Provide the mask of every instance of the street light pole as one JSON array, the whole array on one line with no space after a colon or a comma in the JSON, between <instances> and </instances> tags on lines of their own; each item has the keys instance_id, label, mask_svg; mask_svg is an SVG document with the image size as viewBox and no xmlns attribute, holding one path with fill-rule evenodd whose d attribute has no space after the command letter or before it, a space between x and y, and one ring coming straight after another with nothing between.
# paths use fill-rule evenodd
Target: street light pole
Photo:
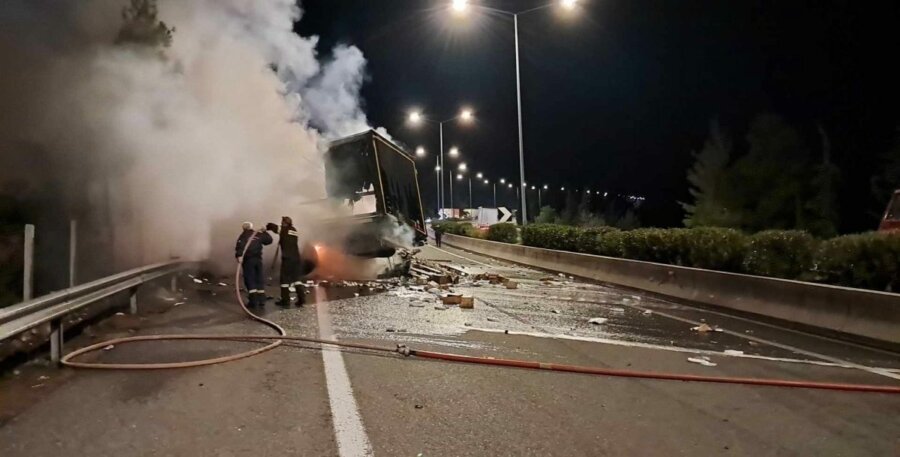
<instances>
[{"instance_id":1,"label":"street light pole","mask_svg":"<svg viewBox=\"0 0 900 457\"><path fill-rule=\"evenodd\" d=\"M469 209L472 209L473 207L472 190L472 180L471 175L468 180L469 186Z\"/></svg>"},{"instance_id":2,"label":"street light pole","mask_svg":"<svg viewBox=\"0 0 900 457\"><path fill-rule=\"evenodd\" d=\"M525 182L524 154L522 118L521 86L520 75L519 38L518 31L518 13L513 15L514 21L515 48L516 74L517 103L518 117L519 162L520 168L520 182ZM525 192L521 192L521 199L522 221L523 226L527 224L527 212Z\"/></svg>"},{"instance_id":3,"label":"street light pole","mask_svg":"<svg viewBox=\"0 0 900 457\"><path fill-rule=\"evenodd\" d=\"M443 135L443 122L439 122L440 140L440 167L444 170L444 158ZM445 202L443 188L444 190L443 179L443 174L440 174L440 194L439 215L442 209Z\"/></svg>"},{"instance_id":4,"label":"street light pole","mask_svg":"<svg viewBox=\"0 0 900 457\"><path fill-rule=\"evenodd\" d=\"M496 182L494 182L493 185L493 207L496 208L497 208L497 201L496 186Z\"/></svg>"}]
</instances>

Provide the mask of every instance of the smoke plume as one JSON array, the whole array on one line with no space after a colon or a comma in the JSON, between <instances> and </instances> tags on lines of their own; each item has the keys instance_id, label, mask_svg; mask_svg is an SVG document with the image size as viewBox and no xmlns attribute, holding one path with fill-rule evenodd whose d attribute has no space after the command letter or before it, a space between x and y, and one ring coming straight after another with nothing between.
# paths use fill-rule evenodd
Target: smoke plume
<instances>
[{"instance_id":1,"label":"smoke plume","mask_svg":"<svg viewBox=\"0 0 900 457\"><path fill-rule=\"evenodd\" d=\"M303 13L294 0L159 0L157 16L173 30L170 46L139 44L123 38L123 7L143 5L145 1L107 0L5 0L0 5L0 177L2 192L35 195L42 201L56 201L68 216L86 220L97 245L110 247L115 265L147 263L174 255L198 258L227 256L241 220L253 220L257 225L290 214L303 231L303 221L320 215L302 202L325 197L320 146L324 140L369 129L358 94L365 79L365 57L355 46L338 46L323 60L316 54L317 37L300 37L291 30Z\"/></svg>"}]
</instances>

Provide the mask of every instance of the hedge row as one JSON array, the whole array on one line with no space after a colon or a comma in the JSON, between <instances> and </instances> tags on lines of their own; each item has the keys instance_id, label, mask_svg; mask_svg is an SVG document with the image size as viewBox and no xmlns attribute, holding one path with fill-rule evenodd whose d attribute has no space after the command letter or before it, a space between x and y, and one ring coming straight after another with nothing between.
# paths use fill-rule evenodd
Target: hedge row
<instances>
[{"instance_id":1,"label":"hedge row","mask_svg":"<svg viewBox=\"0 0 900 457\"><path fill-rule=\"evenodd\" d=\"M802 231L771 230L748 235L736 230L720 228L663 229L649 228L624 231L609 227L585 228L551 224L536 224L523 227L521 235L523 245L693 267L781 278L814 281L870 289L900 291L900 235L873 233L843 236L821 241Z\"/></svg>"}]
</instances>

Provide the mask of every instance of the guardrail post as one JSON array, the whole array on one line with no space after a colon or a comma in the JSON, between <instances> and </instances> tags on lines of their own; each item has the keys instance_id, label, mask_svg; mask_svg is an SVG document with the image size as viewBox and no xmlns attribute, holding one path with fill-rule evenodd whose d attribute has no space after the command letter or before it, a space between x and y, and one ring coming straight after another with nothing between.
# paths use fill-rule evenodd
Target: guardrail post
<instances>
[{"instance_id":1,"label":"guardrail post","mask_svg":"<svg viewBox=\"0 0 900 457\"><path fill-rule=\"evenodd\" d=\"M130 314L134 315L138 313L137 292L137 287L132 287L129 292L129 308Z\"/></svg>"},{"instance_id":2,"label":"guardrail post","mask_svg":"<svg viewBox=\"0 0 900 457\"><path fill-rule=\"evenodd\" d=\"M50 335L50 356L52 364L58 364L61 359L63 350L64 332L62 321L62 318L59 318L51 320L50 325L51 332Z\"/></svg>"},{"instance_id":3,"label":"guardrail post","mask_svg":"<svg viewBox=\"0 0 900 457\"><path fill-rule=\"evenodd\" d=\"M70 238L69 243L70 247L69 264L69 288L75 287L76 283L76 266L77 244L77 220L70 220Z\"/></svg>"},{"instance_id":4,"label":"guardrail post","mask_svg":"<svg viewBox=\"0 0 900 457\"><path fill-rule=\"evenodd\" d=\"M33 266L34 248L35 226L31 224L25 224L24 243L24 257L23 284L23 301L27 301L31 299L33 294Z\"/></svg>"}]
</instances>

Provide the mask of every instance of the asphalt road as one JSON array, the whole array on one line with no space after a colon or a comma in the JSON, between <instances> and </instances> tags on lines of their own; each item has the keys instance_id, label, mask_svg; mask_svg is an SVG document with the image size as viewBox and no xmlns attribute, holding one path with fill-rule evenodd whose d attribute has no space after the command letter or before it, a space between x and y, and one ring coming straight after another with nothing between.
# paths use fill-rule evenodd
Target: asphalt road
<instances>
[{"instance_id":1,"label":"asphalt road","mask_svg":"<svg viewBox=\"0 0 900 457\"><path fill-rule=\"evenodd\" d=\"M214 456L305 455L459 456L463 455L868 456L900 456L900 396L614 378L449 363L390 355L295 346L229 364L186 370L158 372L106 372L57 370L30 363L0 380L0 456L89 455L93 456L170 455ZM397 289L380 294L325 301L299 310L265 312L293 333L389 346L401 343L417 349L615 368L699 374L900 385L900 357L892 353L805 334L745 318L670 302L635 292L555 276L450 249L428 248L421 255L475 272L494 272L518 279L520 288L467 284L456 289L476 296L475 310L441 309L435 299L415 290ZM151 310L138 317L116 316L72 342L74 346L125 334L267 332L239 315L227 287L201 286L172 296L163 289L147 289L141 301ZM247 347L245 343L193 342L123 346L95 355L99 361L164 361L208 357ZM724 331L701 333L690 330L701 321ZM701 366L686 359L703 355L716 366ZM609 319L602 325L589 324L589 318ZM325 290L313 295L324 301Z\"/></svg>"}]
</instances>

